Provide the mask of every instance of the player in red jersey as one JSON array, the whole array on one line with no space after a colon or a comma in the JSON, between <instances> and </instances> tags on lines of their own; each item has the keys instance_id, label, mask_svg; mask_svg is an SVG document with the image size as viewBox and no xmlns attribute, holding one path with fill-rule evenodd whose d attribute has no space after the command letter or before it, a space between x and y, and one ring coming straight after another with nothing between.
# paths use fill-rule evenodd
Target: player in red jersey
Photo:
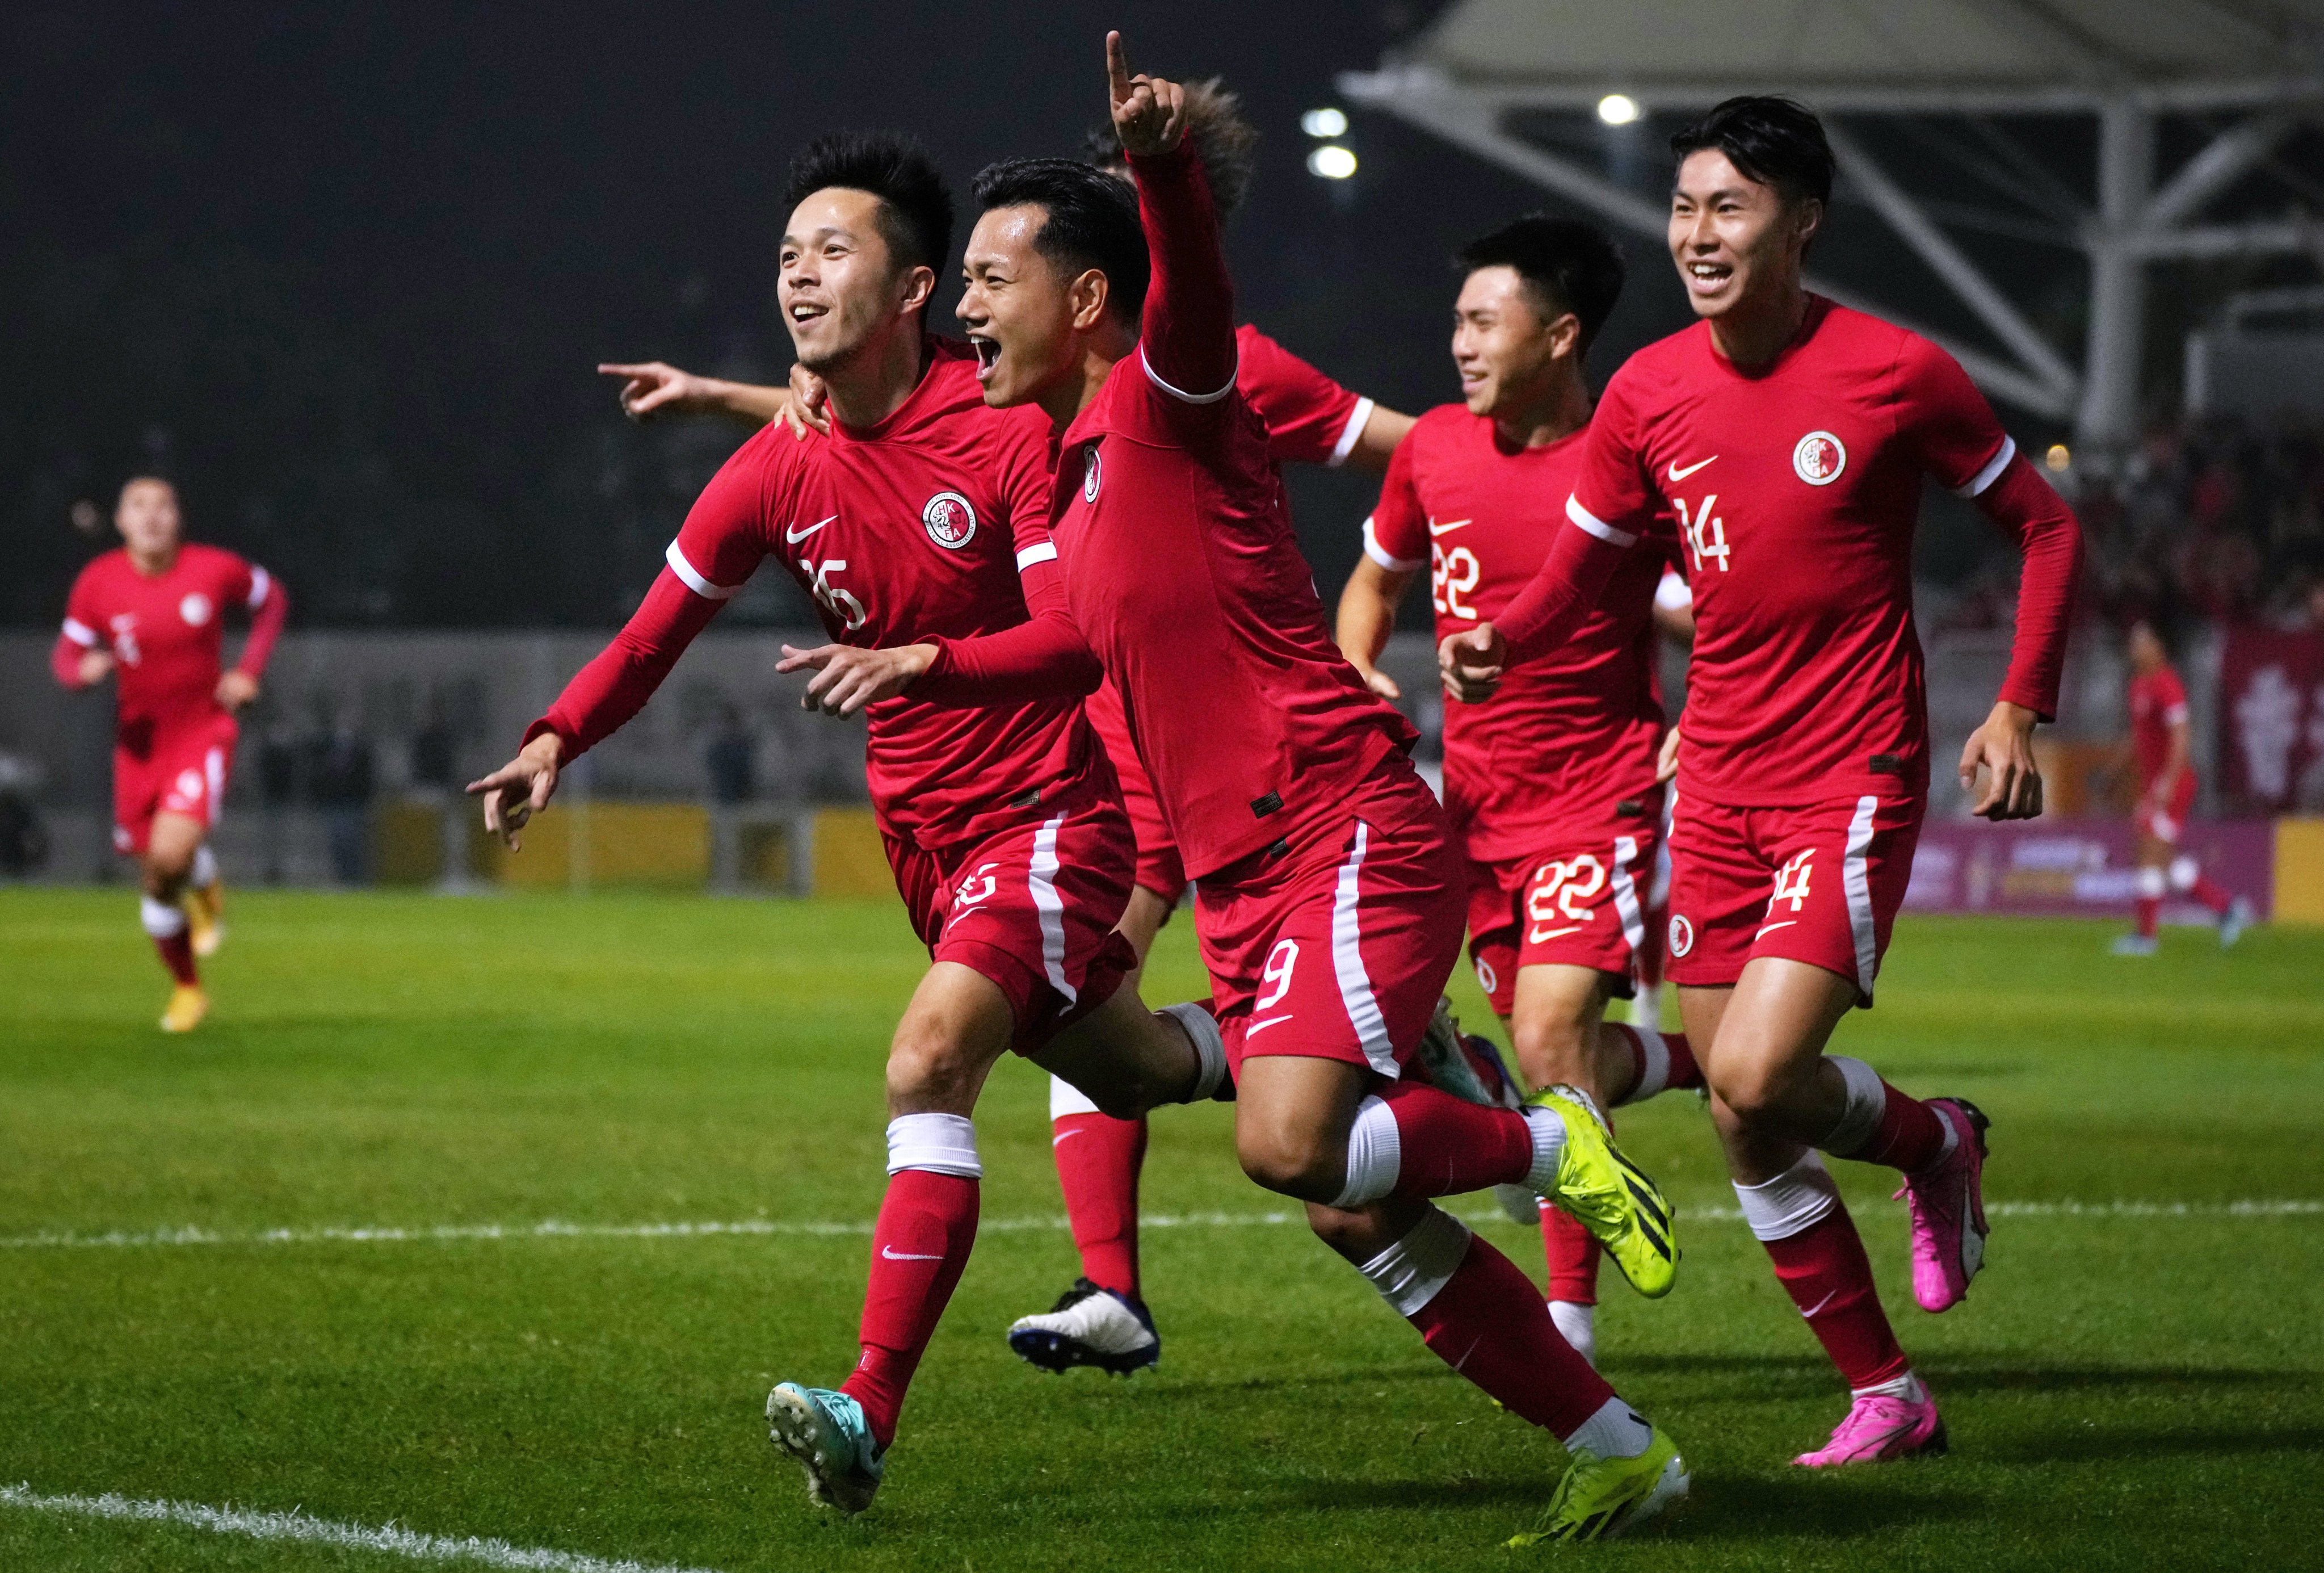
<instances>
[{"instance_id":1,"label":"player in red jersey","mask_svg":"<svg viewBox=\"0 0 2324 1573\"><path fill-rule=\"evenodd\" d=\"M831 433L802 440L770 426L730 458L692 509L640 612L530 729L516 761L470 787L512 847L525 818L545 807L562 767L636 713L692 639L767 557L776 558L813 597L830 637L847 645L915 645L1013 631L1065 648L1055 681L1001 704L971 710L899 694L869 706L869 784L899 888L933 960L895 1033L888 1061L890 1183L875 1230L858 1366L837 1392L779 1383L768 1400L772 1439L804 1467L814 1498L855 1513L876 1493L907 1387L967 1258L974 1236L981 1170L971 1114L990 1069L1012 1048L1071 1079L1121 1115L1215 1092L1227 1063L1216 1027L1197 1005L1151 1016L1120 983L1132 959L1113 930L1130 892L1133 846L1107 760L1081 717L1079 699L1097 672L1062 614L1063 591L1047 525L1047 439L1038 417L986 407L970 351L927 335L924 311L950 238L952 203L927 154L904 138L833 136L813 144L792 167L779 297L801 360L828 384Z\"/></svg>"},{"instance_id":2,"label":"player in red jersey","mask_svg":"<svg viewBox=\"0 0 2324 1573\"><path fill-rule=\"evenodd\" d=\"M1823 1052L1847 1011L1869 1003L1924 810L1929 765L1923 662L1911 615L1911 546L1924 476L1972 498L2025 552L2015 654L1999 701L1960 755L1964 786L1987 773L1976 811L1996 819L2034 817L2043 802L2030 736L2053 710L2080 540L2074 517L2004 432L1954 360L1919 337L1805 292L1802 260L1825 214L1833 163L1820 122L1788 99L1731 99L1676 136L1670 248L1701 323L1640 352L1613 376L1600 400L1562 530L1539 578L1493 623L1444 641L1440 658L1455 690L1488 697L1508 665L1572 638L1659 512L1681 522L1698 621L1677 777L1669 966L1746 1216L1854 1395L1829 1446L1798 1459L1809 1467L1881 1459L1941 1448L1944 1427L1882 1313L1862 1246L1816 1151L1901 1170L1912 1207L1916 1299L1932 1312L1958 1302L1982 1260L1984 1116L1963 1100L1909 1098L1859 1060Z\"/></svg>"},{"instance_id":3,"label":"player in red jersey","mask_svg":"<svg viewBox=\"0 0 2324 1573\"><path fill-rule=\"evenodd\" d=\"M1259 421L1237 393L1231 289L1200 162L1183 141L1179 88L1129 74L1118 35L1108 37L1110 102L1137 181L1135 206L1119 182L1067 160L1018 160L981 172L961 317L978 349L988 403L1039 407L1059 436L1051 520L1072 618L1122 696L1133 739L1196 883L1195 925L1238 1081L1237 1153L1255 1181L1309 1203L1310 1222L1466 1377L1573 1448L1575 1462L1538 1532L1568 1537L1620 1531L1685 1489L1676 1448L1626 1405L1561 1337L1523 1272L1432 1201L1433 1197L1516 1182L1591 1217L1618 1261L1648 1293L1666 1290L1674 1259L1666 1204L1617 1153L1578 1089L1541 1094L1523 1112L1465 1102L1405 1073L1430 1022L1459 943L1462 875L1435 800L1409 763L1413 729L1357 677L1331 643ZM815 689L922 678L965 699L1053 681L1061 661L1019 634L920 652L819 652Z\"/></svg>"},{"instance_id":4,"label":"player in red jersey","mask_svg":"<svg viewBox=\"0 0 2324 1573\"><path fill-rule=\"evenodd\" d=\"M86 689L112 675L118 679L115 757L115 845L139 858L143 881L142 920L174 983L161 1024L166 1032L189 1032L208 1011L196 961L221 940L222 880L206 838L217 823L237 734L236 713L256 698L267 661L287 615L287 597L265 569L222 549L181 541L181 514L174 486L157 477L140 476L123 486L115 518L125 545L90 562L75 581L51 662L56 677L67 689ZM221 671L225 615L235 607L247 609L251 628L236 666Z\"/></svg>"},{"instance_id":5,"label":"player in red jersey","mask_svg":"<svg viewBox=\"0 0 2324 1573\"><path fill-rule=\"evenodd\" d=\"M1148 1135L1145 1119L1114 1119L1065 1078L1052 1077L1052 1148L1083 1273L1047 1312L1020 1319L1009 1331L1013 1349L1049 1371L1086 1365L1125 1374L1155 1363L1160 1342L1142 1294L1137 1228L1139 1185ZM1267 427L1268 450L1277 462L1382 469L1413 419L1350 391L1248 323L1238 328L1237 386ZM1128 981L1135 986L1153 940L1184 895L1188 882L1177 844L1132 743L1119 694L1107 682L1088 697L1084 711L1114 766L1138 846L1135 883L1119 927L1139 960ZM819 381L807 373L783 389L704 378L659 362L602 365L599 371L623 378L623 408L641 420L666 410L718 413L755 426L783 419L799 432L822 424ZM1232 214L1248 187L1258 134L1241 116L1239 100L1214 80L1186 85L1186 134L1201 153L1222 217ZM1092 164L1127 181L1130 171L1110 122L1089 134L1084 151Z\"/></svg>"},{"instance_id":6,"label":"player in red jersey","mask_svg":"<svg viewBox=\"0 0 2324 1573\"><path fill-rule=\"evenodd\" d=\"M1658 962L1646 920L1660 837L1664 789L1656 778L1662 717L1653 675L1660 559L1640 552L1623 563L1591 615L1567 643L1510 673L1492 704L1448 706L1443 736L1444 805L1467 864L1470 956L1530 1086L1580 1085L1609 1107L1702 1082L1685 1038L1604 1020L1609 1002L1631 996ZM1494 618L1538 569L1563 520L1592 405L1583 359L1622 289L1622 260L1611 239L1594 226L1533 214L1466 245L1452 347L1465 401L1427 411L1396 454L1338 611L1341 649L1374 688L1393 696L1395 685L1374 667L1405 593L1427 569L1440 638ZM1570 1344L1594 1363L1597 1244L1569 1213L1542 1212L1551 1314Z\"/></svg>"},{"instance_id":7,"label":"player in red jersey","mask_svg":"<svg viewBox=\"0 0 2324 1573\"><path fill-rule=\"evenodd\" d=\"M2192 763L2187 694L2158 626L2143 617L2130 625L2126 648L2133 673L2127 694L2131 725L2126 762L2135 767L2140 791L2133 818L2138 833L2135 931L2116 937L2111 948L2116 955L2150 956L2157 951L2161 910L2166 893L2178 892L2208 908L2217 917L2221 947L2235 945L2250 921L2249 905L2205 875L2194 857L2177 849L2199 787Z\"/></svg>"}]
</instances>

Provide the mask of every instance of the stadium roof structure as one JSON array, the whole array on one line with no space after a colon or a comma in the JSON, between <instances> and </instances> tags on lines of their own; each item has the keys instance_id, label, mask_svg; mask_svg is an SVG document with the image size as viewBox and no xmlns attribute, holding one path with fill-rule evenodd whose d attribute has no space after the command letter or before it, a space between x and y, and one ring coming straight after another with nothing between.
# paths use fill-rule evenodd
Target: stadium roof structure
<instances>
[{"instance_id":1,"label":"stadium roof structure","mask_svg":"<svg viewBox=\"0 0 2324 1573\"><path fill-rule=\"evenodd\" d=\"M1800 97L1824 115L1840 165L1841 194L1868 204L1976 321L1993 347L1932 331L1995 398L2075 425L2079 439L2101 453L2124 451L2135 438L2150 265L2162 260L2324 256L2324 224L2304 216L2295 171L2292 200L2253 195L2284 141L2324 116L2324 0L1458 0L1373 72L1342 75L1342 91L1555 191L1620 227L1662 237L1667 204L1582 149L1527 132L1621 94L1647 114L1693 114L1738 92L1779 92ZM2088 264L2087 328L2079 365L2032 320L1992 262L1996 236L2080 252ZM1866 134L1906 120L1948 123L1949 159L1893 163ZM2088 180L2061 177L2061 117L2083 121ZM2163 173L2158 131L2188 121L2200 138ZM2244 199L2234 220L2203 220L2233 188ZM1820 278L1814 287L1859 304L1876 303ZM1958 201L1967 180L1979 201Z\"/></svg>"}]
</instances>

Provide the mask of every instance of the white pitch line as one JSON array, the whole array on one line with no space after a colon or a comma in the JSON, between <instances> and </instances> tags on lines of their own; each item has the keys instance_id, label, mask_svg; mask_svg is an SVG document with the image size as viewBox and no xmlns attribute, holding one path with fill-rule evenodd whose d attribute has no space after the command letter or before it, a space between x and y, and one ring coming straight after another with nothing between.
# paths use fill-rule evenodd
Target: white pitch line
<instances>
[{"instance_id":1,"label":"white pitch line","mask_svg":"<svg viewBox=\"0 0 2324 1573\"><path fill-rule=\"evenodd\" d=\"M0 1250L435 1243L522 1241L546 1239L681 1239L738 1236L870 1237L873 1222L747 1219L595 1225L549 1220L532 1224L420 1226L330 1226L234 1232L189 1226L150 1231L81 1235L56 1233L0 1237ZM1993 1201L1986 1207L1990 1217L2117 1218L2295 1217L2324 1216L2324 1199L2279 1198L2208 1203L2042 1201ZM1279 1226L1303 1222L1303 1215L1286 1210L1249 1213L1213 1212L1142 1217L1139 1226L1149 1229ZM981 1234L1065 1230L1070 1226L1062 1216L987 1219L979 1225ZM1740 1222L1742 1215L1736 1208L1681 1208L1681 1215L1691 1221ZM1500 1219L1498 1209L1462 1213L1471 1223Z\"/></svg>"},{"instance_id":2,"label":"white pitch line","mask_svg":"<svg viewBox=\"0 0 2324 1573\"><path fill-rule=\"evenodd\" d=\"M435 1536L393 1525L373 1526L322 1520L300 1513L261 1512L162 1500L131 1499L117 1495L42 1494L20 1485L0 1487L0 1506L46 1513L130 1522L166 1523L256 1540L300 1541L376 1551L424 1562L466 1561L528 1573L710 1573L627 1559L608 1560L580 1554L518 1546L495 1538Z\"/></svg>"}]
</instances>

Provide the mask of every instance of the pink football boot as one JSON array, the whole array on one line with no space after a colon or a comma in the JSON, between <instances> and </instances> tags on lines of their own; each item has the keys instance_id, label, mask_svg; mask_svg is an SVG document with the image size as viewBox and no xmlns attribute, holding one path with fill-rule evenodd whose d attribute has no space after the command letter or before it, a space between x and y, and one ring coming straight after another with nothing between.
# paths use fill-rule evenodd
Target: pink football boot
<instances>
[{"instance_id":1,"label":"pink football boot","mask_svg":"<svg viewBox=\"0 0 2324 1573\"><path fill-rule=\"evenodd\" d=\"M1797 1467L1814 1468L1942 1455L1948 1447L1946 1430L1932 1395L1923 1389L1920 1402L1882 1393L1858 1395L1824 1448L1800 1455L1792 1461Z\"/></svg>"},{"instance_id":2,"label":"pink football boot","mask_svg":"<svg viewBox=\"0 0 2324 1573\"><path fill-rule=\"evenodd\" d=\"M1924 1311L1943 1312L1965 1298L1971 1280L1981 1268L1988 1230L1981 1195L1981 1171L1987 1151L1987 1117L1965 1099L1934 1098L1928 1105L1951 1128L1955 1140L1952 1152L1926 1171L1908 1176L1897 1195L1908 1200L1912 1225L1914 1288L1916 1300Z\"/></svg>"}]
</instances>

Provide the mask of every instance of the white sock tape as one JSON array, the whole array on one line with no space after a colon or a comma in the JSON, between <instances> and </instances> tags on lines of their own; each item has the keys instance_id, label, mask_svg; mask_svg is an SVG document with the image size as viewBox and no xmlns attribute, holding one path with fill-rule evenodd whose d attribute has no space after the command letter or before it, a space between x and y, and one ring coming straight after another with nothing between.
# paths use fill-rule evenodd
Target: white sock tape
<instances>
[{"instance_id":1,"label":"white sock tape","mask_svg":"<svg viewBox=\"0 0 2324 1573\"><path fill-rule=\"evenodd\" d=\"M909 1168L973 1179L981 1179L982 1169L972 1120L963 1115L934 1113L897 1116L886 1127L889 1150L888 1172L892 1175Z\"/></svg>"},{"instance_id":2,"label":"white sock tape","mask_svg":"<svg viewBox=\"0 0 2324 1573\"><path fill-rule=\"evenodd\" d=\"M2170 888L2176 892L2184 893L2192 889L2200 877L2200 866L2191 856L2181 855L2171 863L2168 871Z\"/></svg>"},{"instance_id":3,"label":"white sock tape","mask_svg":"<svg viewBox=\"0 0 2324 1573\"><path fill-rule=\"evenodd\" d=\"M1842 1074L1846 1088L1846 1103L1841 1115L1827 1137L1818 1144L1823 1151L1844 1158L1865 1148L1877 1133L1886 1107L1886 1089L1879 1075L1867 1063L1855 1058L1833 1055L1827 1058Z\"/></svg>"},{"instance_id":4,"label":"white sock tape","mask_svg":"<svg viewBox=\"0 0 2324 1573\"><path fill-rule=\"evenodd\" d=\"M1627 1028L1635 1036L1641 1053L1642 1068L1637 1082L1626 1096L1616 1101L1617 1106L1641 1102L1657 1096L1668 1087L1671 1065L1668 1046L1663 1035L1655 1029L1633 1022Z\"/></svg>"},{"instance_id":5,"label":"white sock tape","mask_svg":"<svg viewBox=\"0 0 2324 1573\"><path fill-rule=\"evenodd\" d=\"M140 904L140 920L144 930L152 938L161 939L172 937L185 930L189 922L185 914L176 904L161 902L150 896L143 896Z\"/></svg>"},{"instance_id":6,"label":"white sock tape","mask_svg":"<svg viewBox=\"0 0 2324 1573\"><path fill-rule=\"evenodd\" d=\"M2155 867L2142 867L2136 873L2135 885L2135 894L2144 899L2159 900L2165 894L2168 887L2165 870Z\"/></svg>"},{"instance_id":7,"label":"white sock tape","mask_svg":"<svg viewBox=\"0 0 2324 1573\"><path fill-rule=\"evenodd\" d=\"M1761 1184L1748 1186L1738 1181L1733 1185L1745 1220L1757 1240L1767 1242L1794 1237L1820 1223L1840 1205L1840 1193L1819 1153L1810 1149L1791 1169Z\"/></svg>"},{"instance_id":8,"label":"white sock tape","mask_svg":"<svg viewBox=\"0 0 2324 1573\"><path fill-rule=\"evenodd\" d=\"M1101 1112L1095 1103L1070 1083L1052 1074L1050 1085L1050 1117L1053 1122L1067 1117Z\"/></svg>"},{"instance_id":9,"label":"white sock tape","mask_svg":"<svg viewBox=\"0 0 2324 1573\"><path fill-rule=\"evenodd\" d=\"M1330 1205L1342 1208L1361 1206L1384 1198L1392 1192L1400 1175L1400 1138L1391 1108L1379 1096L1367 1096L1360 1106L1349 1133L1346 1180L1342 1192Z\"/></svg>"},{"instance_id":10,"label":"white sock tape","mask_svg":"<svg viewBox=\"0 0 2324 1573\"><path fill-rule=\"evenodd\" d=\"M1204 1005L1190 1002L1163 1007L1155 1013L1171 1018L1184 1029L1194 1044L1199 1064L1195 1085L1185 1101L1192 1104L1213 1098L1226 1080L1228 1066L1222 1037L1216 1020Z\"/></svg>"},{"instance_id":11,"label":"white sock tape","mask_svg":"<svg viewBox=\"0 0 2324 1573\"><path fill-rule=\"evenodd\" d=\"M198 847L193 858L189 873L190 884L198 888L206 888L217 881L219 872L216 857L209 845L206 842Z\"/></svg>"},{"instance_id":12,"label":"white sock tape","mask_svg":"<svg viewBox=\"0 0 2324 1573\"><path fill-rule=\"evenodd\" d=\"M1432 1205L1417 1224L1396 1243L1359 1268L1396 1311L1409 1319L1431 1302L1467 1257L1471 1232L1464 1223Z\"/></svg>"}]
</instances>

